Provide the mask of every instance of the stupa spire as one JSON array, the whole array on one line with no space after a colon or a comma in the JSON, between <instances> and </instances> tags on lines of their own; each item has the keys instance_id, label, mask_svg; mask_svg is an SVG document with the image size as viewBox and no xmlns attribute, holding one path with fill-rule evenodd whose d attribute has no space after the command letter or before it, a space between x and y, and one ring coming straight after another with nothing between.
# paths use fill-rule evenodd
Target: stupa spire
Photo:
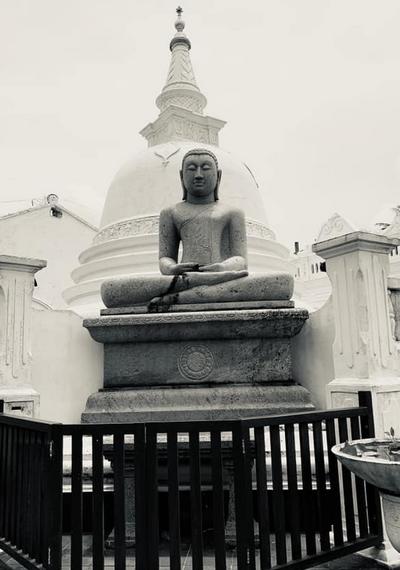
<instances>
[{"instance_id":1,"label":"stupa spire","mask_svg":"<svg viewBox=\"0 0 400 570\"><path fill-rule=\"evenodd\" d=\"M201 93L196 81L190 57L191 43L184 32L185 24L182 18L183 9L179 6L176 11L177 17L175 24L176 32L170 43L171 59L166 82L161 93L156 100L156 104L161 111L172 105L187 109L194 112L202 114L203 110L207 103L206 97Z\"/></svg>"},{"instance_id":2,"label":"stupa spire","mask_svg":"<svg viewBox=\"0 0 400 570\"><path fill-rule=\"evenodd\" d=\"M160 111L158 118L152 123L147 124L140 132L148 141L149 147L173 141L188 140L205 144L218 145L218 134L225 122L215 118L204 115L203 111L207 103L206 97L201 93L196 81L190 57L191 42L184 32L185 24L182 18L182 8L178 6L175 24L176 32L170 43L171 59L166 82L160 94L155 101Z\"/></svg>"}]
</instances>

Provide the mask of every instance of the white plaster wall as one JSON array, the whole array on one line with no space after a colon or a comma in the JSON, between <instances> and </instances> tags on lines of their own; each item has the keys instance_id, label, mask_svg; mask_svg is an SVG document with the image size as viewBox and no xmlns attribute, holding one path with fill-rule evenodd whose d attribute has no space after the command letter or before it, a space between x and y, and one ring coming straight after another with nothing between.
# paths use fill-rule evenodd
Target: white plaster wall
<instances>
[{"instance_id":1,"label":"white plaster wall","mask_svg":"<svg viewBox=\"0 0 400 570\"><path fill-rule=\"evenodd\" d=\"M326 385L334 379L333 343L335 336L334 314L331 296L322 308L314 312L310 313L310 317L299 334L292 339L292 354L294 379L310 391L314 404L319 408L325 409L327 405L326 396Z\"/></svg>"},{"instance_id":2,"label":"white plaster wall","mask_svg":"<svg viewBox=\"0 0 400 570\"><path fill-rule=\"evenodd\" d=\"M23 212L0 219L0 240L2 251L10 255L43 259L47 261L47 267L39 272L36 277L38 285L34 290L34 297L55 308L63 308L67 306L61 295L62 291L73 284L70 275L77 264L79 254L90 245L96 233L94 229L64 211L62 218L57 218L50 215L50 207L41 207Z\"/></svg>"},{"instance_id":3,"label":"white plaster wall","mask_svg":"<svg viewBox=\"0 0 400 570\"><path fill-rule=\"evenodd\" d=\"M82 319L70 310L44 310L33 307L32 320L32 385L40 394L40 419L66 423L80 422L80 416L85 407L86 401L88 396L103 386L103 345L92 340L87 330L82 327Z\"/></svg>"}]
</instances>

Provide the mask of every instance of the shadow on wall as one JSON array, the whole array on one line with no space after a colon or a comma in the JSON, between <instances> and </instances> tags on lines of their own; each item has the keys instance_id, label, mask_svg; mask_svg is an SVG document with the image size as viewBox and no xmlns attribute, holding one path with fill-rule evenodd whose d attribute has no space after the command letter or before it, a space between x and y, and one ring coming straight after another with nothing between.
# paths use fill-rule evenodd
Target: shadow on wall
<instances>
[{"instance_id":1,"label":"shadow on wall","mask_svg":"<svg viewBox=\"0 0 400 570\"><path fill-rule=\"evenodd\" d=\"M326 385L334 379L333 344L335 336L335 330L332 297L318 310L310 313L310 317L299 334L292 339L293 379L309 390L314 404L319 408L326 408Z\"/></svg>"},{"instance_id":2,"label":"shadow on wall","mask_svg":"<svg viewBox=\"0 0 400 570\"><path fill-rule=\"evenodd\" d=\"M40 393L40 418L45 420L68 423L79 422L86 403L87 397L92 393L103 387L103 345L92 340L86 329L82 328L82 318L68 310L47 310L34 307L32 313L32 380L33 388Z\"/></svg>"}]
</instances>

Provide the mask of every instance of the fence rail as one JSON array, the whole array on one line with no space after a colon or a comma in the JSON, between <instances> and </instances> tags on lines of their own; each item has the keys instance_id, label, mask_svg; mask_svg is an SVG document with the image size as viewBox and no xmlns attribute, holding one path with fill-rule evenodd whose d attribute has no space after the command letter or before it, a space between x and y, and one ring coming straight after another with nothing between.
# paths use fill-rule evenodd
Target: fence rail
<instances>
[{"instance_id":1,"label":"fence rail","mask_svg":"<svg viewBox=\"0 0 400 570\"><path fill-rule=\"evenodd\" d=\"M85 564L89 545L89 562L98 570L105 567L105 554L113 556L115 569L124 569L135 561L137 570L156 570L167 563L172 570L181 570L184 557L190 553L193 570L202 570L213 558L216 569L224 570L228 564L241 570L302 568L380 543L382 537L379 502L376 491L338 464L329 449L338 442L374 435L370 408L364 407L301 413L237 421L208 421L130 424L55 425L0 415L0 546L29 568L61 569L62 539L69 558L63 560L64 566L79 570ZM64 473L71 481L69 500L64 499L64 540L62 536L62 464L64 457ZM86 486L91 490L88 506ZM113 502L108 500L111 487Z\"/></svg>"}]
</instances>

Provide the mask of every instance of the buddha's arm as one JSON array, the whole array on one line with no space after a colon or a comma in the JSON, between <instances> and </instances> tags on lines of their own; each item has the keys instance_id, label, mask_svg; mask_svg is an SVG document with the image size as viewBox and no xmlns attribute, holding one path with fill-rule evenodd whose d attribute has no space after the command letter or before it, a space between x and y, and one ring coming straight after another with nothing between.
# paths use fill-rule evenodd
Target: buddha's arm
<instances>
[{"instance_id":1,"label":"buddha's arm","mask_svg":"<svg viewBox=\"0 0 400 570\"><path fill-rule=\"evenodd\" d=\"M172 274L172 267L177 264L177 260L179 245L179 238L177 230L175 226L172 213L170 208L166 208L160 212L159 227L159 266L162 274Z\"/></svg>"},{"instance_id":2,"label":"buddha's arm","mask_svg":"<svg viewBox=\"0 0 400 570\"><path fill-rule=\"evenodd\" d=\"M245 220L245 216L241 210L236 210L231 213L231 216L229 222L229 233L230 257L218 263L202 266L198 269L203 272L212 271L241 271L247 269L247 246Z\"/></svg>"},{"instance_id":3,"label":"buddha's arm","mask_svg":"<svg viewBox=\"0 0 400 570\"><path fill-rule=\"evenodd\" d=\"M160 272L165 275L175 275L190 271L198 270L198 266L194 263L177 263L180 238L174 221L172 212L170 208L166 208L160 213L159 230L159 264Z\"/></svg>"}]
</instances>

